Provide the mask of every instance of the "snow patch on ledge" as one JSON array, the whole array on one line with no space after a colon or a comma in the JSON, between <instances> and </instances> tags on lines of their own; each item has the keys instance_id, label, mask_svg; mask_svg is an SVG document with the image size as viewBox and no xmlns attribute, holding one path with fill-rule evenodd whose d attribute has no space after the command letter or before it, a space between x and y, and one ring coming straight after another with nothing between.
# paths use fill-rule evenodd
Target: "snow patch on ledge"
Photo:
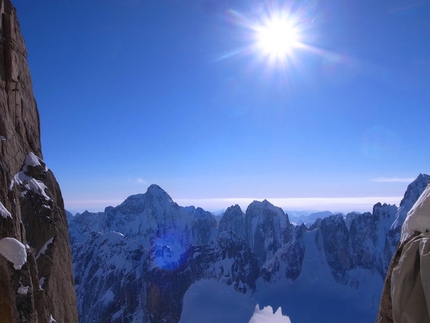
<instances>
[{"instance_id":1,"label":"snow patch on ledge","mask_svg":"<svg viewBox=\"0 0 430 323\"><path fill-rule=\"evenodd\" d=\"M28 170L28 166L35 167L40 166L44 167L44 171L48 171L48 169L42 159L41 159L32 152L31 151L28 155L27 153L24 163L23 171L27 172Z\"/></svg>"},{"instance_id":2,"label":"snow patch on ledge","mask_svg":"<svg viewBox=\"0 0 430 323\"><path fill-rule=\"evenodd\" d=\"M2 216L4 218L12 218L11 214L10 213L4 206L0 201L0 216Z\"/></svg>"},{"instance_id":3,"label":"snow patch on ledge","mask_svg":"<svg viewBox=\"0 0 430 323\"><path fill-rule=\"evenodd\" d=\"M39 280L39 291L43 290L43 286L45 282L46 278L47 277L41 277Z\"/></svg>"},{"instance_id":4,"label":"snow patch on ledge","mask_svg":"<svg viewBox=\"0 0 430 323\"><path fill-rule=\"evenodd\" d=\"M25 295L28 293L29 287L30 286L23 286L21 282L20 286L17 291L18 294Z\"/></svg>"},{"instance_id":5,"label":"snow patch on ledge","mask_svg":"<svg viewBox=\"0 0 430 323\"><path fill-rule=\"evenodd\" d=\"M48 169L42 159L36 156L34 153L30 152L31 153L27 154L21 171L14 175L9 188L11 191L13 187L16 184L22 185L25 189L22 193L23 194L30 190L37 194L42 196L48 201L52 199L47 195L45 191L47 187L43 182L32 177L27 175L28 171L28 166L35 167L39 166L44 167L44 171L47 171Z\"/></svg>"},{"instance_id":6,"label":"snow patch on ledge","mask_svg":"<svg viewBox=\"0 0 430 323\"><path fill-rule=\"evenodd\" d=\"M401 236L401 242L405 241L416 232L422 233L430 231L430 182L408 213L404 223L402 227Z\"/></svg>"},{"instance_id":7,"label":"snow patch on ledge","mask_svg":"<svg viewBox=\"0 0 430 323\"><path fill-rule=\"evenodd\" d=\"M21 268L27 260L27 255L25 246L21 242L14 238L7 237L0 240L0 252L6 259L14 264L14 268L17 270L21 269Z\"/></svg>"},{"instance_id":8,"label":"snow patch on ledge","mask_svg":"<svg viewBox=\"0 0 430 323\"><path fill-rule=\"evenodd\" d=\"M45 254L45 253L49 245L53 242L54 238L55 237L52 237L46 241L37 254L35 258L36 258L36 261L40 256L41 255Z\"/></svg>"},{"instance_id":9,"label":"snow patch on ledge","mask_svg":"<svg viewBox=\"0 0 430 323\"><path fill-rule=\"evenodd\" d=\"M42 182L30 176L26 175L24 171L21 171L15 175L13 179L10 188L11 190L15 183L16 184L20 184L24 186L27 191L31 190L31 191L44 197L47 201L51 200L51 198L45 193L45 189L47 189L46 185Z\"/></svg>"}]
</instances>

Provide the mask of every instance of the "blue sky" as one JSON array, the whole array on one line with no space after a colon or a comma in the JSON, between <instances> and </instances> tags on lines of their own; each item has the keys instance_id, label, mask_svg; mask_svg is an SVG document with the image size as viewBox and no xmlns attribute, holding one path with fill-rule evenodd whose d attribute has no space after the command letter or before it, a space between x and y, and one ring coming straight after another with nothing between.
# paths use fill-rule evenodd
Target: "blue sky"
<instances>
[{"instance_id":1,"label":"blue sky","mask_svg":"<svg viewBox=\"0 0 430 323\"><path fill-rule=\"evenodd\" d=\"M160 184L179 204L200 206L212 210L224 208L239 201L244 207L249 200L267 198L280 206L303 209L328 209L336 211L367 210L377 201L398 203L408 183L420 173L429 173L428 124L430 117L430 1L381 1L323 0L300 1L186 0L15 0L22 32L26 42L33 86L41 117L42 144L45 160L58 178L68 210L101 210L108 205L117 205L129 195L144 192L151 183ZM256 28L279 14L292 20L299 33L299 44L281 58L271 59L256 43Z\"/></svg>"}]
</instances>

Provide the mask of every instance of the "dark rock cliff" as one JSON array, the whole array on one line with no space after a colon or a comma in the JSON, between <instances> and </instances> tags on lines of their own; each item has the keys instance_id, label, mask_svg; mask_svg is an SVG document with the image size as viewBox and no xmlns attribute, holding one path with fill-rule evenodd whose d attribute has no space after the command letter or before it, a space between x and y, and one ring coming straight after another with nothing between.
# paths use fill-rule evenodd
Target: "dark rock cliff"
<instances>
[{"instance_id":1,"label":"dark rock cliff","mask_svg":"<svg viewBox=\"0 0 430 323\"><path fill-rule=\"evenodd\" d=\"M32 90L32 84L26 57L27 53L20 29L15 9L9 0L0 0L0 216L0 242L11 241L12 245L2 243L0 250L0 322L67 322L77 322L77 315L67 223L60 188L53 174L46 166L42 159L39 116ZM17 250L14 246L21 247L23 264L17 263Z\"/></svg>"}]
</instances>

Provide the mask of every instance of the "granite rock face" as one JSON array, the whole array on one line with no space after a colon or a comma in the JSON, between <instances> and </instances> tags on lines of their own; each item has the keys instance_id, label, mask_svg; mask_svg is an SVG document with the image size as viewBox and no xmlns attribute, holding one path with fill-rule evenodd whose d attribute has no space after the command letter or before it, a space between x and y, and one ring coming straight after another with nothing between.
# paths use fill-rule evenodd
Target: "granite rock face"
<instances>
[{"instance_id":1,"label":"granite rock face","mask_svg":"<svg viewBox=\"0 0 430 323\"><path fill-rule=\"evenodd\" d=\"M15 245L25 245L22 266L16 264L16 251L6 247L0 250L0 322L49 322L52 317L58 322L77 322L76 300L73 281L71 257L66 218L61 191L53 174L46 166L42 159L39 116L32 90L32 83L26 57L27 53L15 9L9 0L0 0L0 211L0 242L5 238L14 239Z\"/></svg>"}]
</instances>

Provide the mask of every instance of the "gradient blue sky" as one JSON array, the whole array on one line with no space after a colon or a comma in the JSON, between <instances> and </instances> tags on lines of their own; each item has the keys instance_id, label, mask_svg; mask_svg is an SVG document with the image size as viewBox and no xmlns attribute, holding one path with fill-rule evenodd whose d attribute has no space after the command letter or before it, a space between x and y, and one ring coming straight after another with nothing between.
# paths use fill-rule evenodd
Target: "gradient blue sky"
<instances>
[{"instance_id":1,"label":"gradient blue sky","mask_svg":"<svg viewBox=\"0 0 430 323\"><path fill-rule=\"evenodd\" d=\"M181 205L193 204L211 210L221 209L240 201L244 207L252 199L268 199L277 205L292 209L368 210L377 201L398 203L408 183L420 173L429 173L430 112L430 1L364 0L255 1L231 0L14 0L26 44L34 89L41 117L42 144L45 160L58 178L68 210L101 210L108 205L116 205L129 195L144 192L151 183L159 184ZM255 34L251 27L261 22L268 13L279 10L288 12L297 20L305 46L295 49L286 62L270 63L262 53L254 48Z\"/></svg>"}]
</instances>

